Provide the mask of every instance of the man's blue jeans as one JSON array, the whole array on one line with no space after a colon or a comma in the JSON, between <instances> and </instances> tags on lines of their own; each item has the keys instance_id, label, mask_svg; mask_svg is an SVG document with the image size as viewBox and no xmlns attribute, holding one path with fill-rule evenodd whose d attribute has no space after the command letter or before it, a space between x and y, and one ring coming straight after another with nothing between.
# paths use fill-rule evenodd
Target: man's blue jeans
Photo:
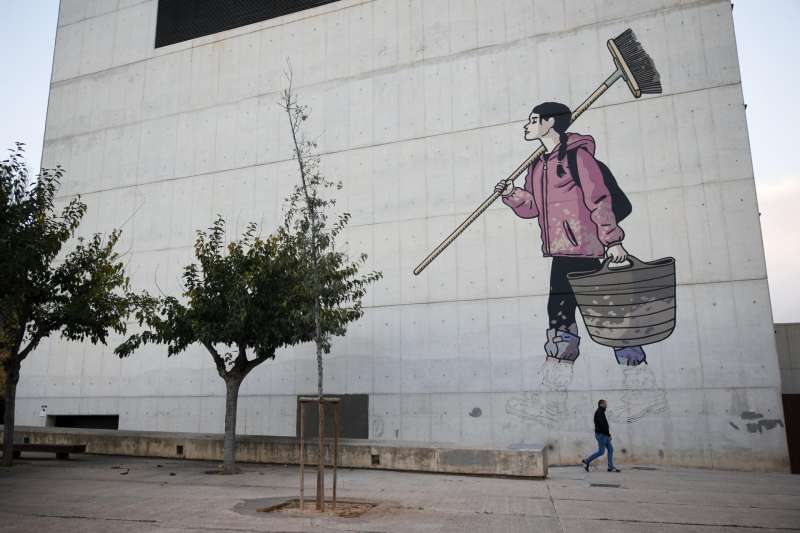
<instances>
[{"instance_id":1,"label":"man's blue jeans","mask_svg":"<svg viewBox=\"0 0 800 533\"><path fill-rule=\"evenodd\" d=\"M598 451L593 454L586 459L586 463L591 463L595 459L603 455L603 454L607 449L608 469L614 468L613 459L613 447L611 443L611 438L612 437L598 433L594 433L598 444Z\"/></svg>"}]
</instances>

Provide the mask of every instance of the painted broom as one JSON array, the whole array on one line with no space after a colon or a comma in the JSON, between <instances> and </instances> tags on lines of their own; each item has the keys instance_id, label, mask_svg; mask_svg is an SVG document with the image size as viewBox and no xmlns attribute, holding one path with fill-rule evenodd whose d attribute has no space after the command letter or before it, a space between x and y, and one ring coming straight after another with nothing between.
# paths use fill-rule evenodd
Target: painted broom
<instances>
[{"instance_id":1,"label":"painted broom","mask_svg":"<svg viewBox=\"0 0 800 533\"><path fill-rule=\"evenodd\" d=\"M609 40L607 44L617 69L570 115L572 123L585 112L591 105L619 79L624 79L634 97L639 98L643 94L660 94L662 90L659 75L651 58L644 50L631 29L627 29L617 37ZM500 193L495 192L474 211L413 270L414 274L418 275L462 233L495 201L500 197ZM506 180L514 180L521 174L540 156L544 153L545 149L542 145L514 170Z\"/></svg>"}]
</instances>

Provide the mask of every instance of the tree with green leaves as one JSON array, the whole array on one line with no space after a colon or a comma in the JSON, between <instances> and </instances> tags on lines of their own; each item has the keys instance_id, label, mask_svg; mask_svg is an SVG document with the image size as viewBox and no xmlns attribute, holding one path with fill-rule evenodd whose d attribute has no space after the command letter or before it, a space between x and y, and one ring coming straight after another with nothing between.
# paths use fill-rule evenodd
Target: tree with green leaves
<instances>
[{"instance_id":1,"label":"tree with green leaves","mask_svg":"<svg viewBox=\"0 0 800 533\"><path fill-rule=\"evenodd\" d=\"M242 238L234 242L226 243L225 221L219 215L208 231L199 231L194 247L196 262L183 268L184 302L173 296L154 297L145 293L137 296L135 315L143 331L129 336L115 351L121 357L127 357L143 344L151 343L166 344L168 357L179 354L192 344L199 343L209 352L218 373L226 385L225 433L221 473L231 474L238 472L235 462L235 437L238 395L243 380L257 366L275 357L277 349L312 340L307 330L310 317L303 302L310 298L302 263L293 236L281 231L264 238L258 237L256 223L249 224Z\"/></svg>"},{"instance_id":2,"label":"tree with green leaves","mask_svg":"<svg viewBox=\"0 0 800 533\"><path fill-rule=\"evenodd\" d=\"M335 239L349 220L349 214L340 215L333 225L328 226L324 209L334 202L320 196L320 190L331 185L319 174L317 158L311 154L312 144L301 140L298 121L293 131L301 173L301 182L287 199L285 223L267 237L257 235L257 225L250 223L240 241L226 242L225 222L220 216L207 231L199 231L194 249L197 262L184 267L182 276L185 288L183 301L173 296L154 297L144 293L136 297L136 317L143 331L129 336L115 351L121 357L127 357L145 343L167 344L167 356L179 354L192 344L199 343L206 348L226 386L226 400L222 473L236 473L235 457L238 393L244 379L255 367L275 357L280 348L315 340L320 366L322 352L330 352L330 336L345 334L348 323L362 317L361 301L368 285L380 277L377 272L360 277L359 270L367 258L363 254L353 263L343 251L334 248ZM290 112L301 122L301 109L292 98ZM321 369L319 375L319 394L323 394Z\"/></svg>"},{"instance_id":3,"label":"tree with green leaves","mask_svg":"<svg viewBox=\"0 0 800 533\"><path fill-rule=\"evenodd\" d=\"M129 310L128 280L118 254L113 250L121 233L115 229L105 238L99 233L88 239L79 237L73 241L69 252L64 247L74 238L87 206L77 197L73 198L58 212L55 207L54 199L64 173L60 166L53 170L42 169L37 177L31 177L24 159L23 143L17 143L7 160L0 162L0 351L5 378L4 449L3 466L12 464L12 454L16 390L23 360L48 336L59 332L63 339L105 344L110 330L124 334Z\"/></svg>"}]
</instances>

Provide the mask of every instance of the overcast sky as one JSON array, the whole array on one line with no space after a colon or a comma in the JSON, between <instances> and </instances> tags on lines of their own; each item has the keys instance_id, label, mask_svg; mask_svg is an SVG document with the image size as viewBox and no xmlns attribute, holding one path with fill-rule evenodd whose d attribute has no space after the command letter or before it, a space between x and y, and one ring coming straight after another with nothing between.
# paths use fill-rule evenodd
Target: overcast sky
<instances>
[{"instance_id":1,"label":"overcast sky","mask_svg":"<svg viewBox=\"0 0 800 533\"><path fill-rule=\"evenodd\" d=\"M800 208L800 161L793 153L798 150L792 132L793 124L800 124L800 112L794 96L800 89L800 70L797 66L800 56L800 40L795 33L800 25L800 0L737 0L733 11L754 167L760 209L774 318L774 322L800 322L800 219L793 217ZM10 147L15 140L27 142L30 167L37 168L40 157L46 112L58 7L58 0L0 0L3 23L0 33L0 50L4 52L4 78L0 86L1 117L0 122L0 147Z\"/></svg>"},{"instance_id":2,"label":"overcast sky","mask_svg":"<svg viewBox=\"0 0 800 533\"><path fill-rule=\"evenodd\" d=\"M793 154L798 150L792 132L795 124L800 124L800 111L795 98L800 88L800 70L797 66L800 56L800 39L796 33L800 22L800 0L736 0L733 11L748 126L761 219L773 312L775 322L800 322L800 221L796 216L800 210L800 159Z\"/></svg>"}]
</instances>

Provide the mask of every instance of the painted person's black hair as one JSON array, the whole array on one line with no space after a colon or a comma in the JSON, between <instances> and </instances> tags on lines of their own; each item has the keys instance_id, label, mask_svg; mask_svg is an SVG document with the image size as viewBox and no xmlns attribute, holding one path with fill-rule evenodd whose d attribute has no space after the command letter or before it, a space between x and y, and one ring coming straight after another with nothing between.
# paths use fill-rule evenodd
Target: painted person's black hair
<instances>
[{"instance_id":1,"label":"painted person's black hair","mask_svg":"<svg viewBox=\"0 0 800 533\"><path fill-rule=\"evenodd\" d=\"M562 161L566 154L567 148L567 138L566 131L571 123L571 111L569 107L561 103L555 102L544 102L534 107L533 112L539 116L541 120L555 119L553 129L559 133L559 145L557 174L560 178L565 173L563 168Z\"/></svg>"}]
</instances>

